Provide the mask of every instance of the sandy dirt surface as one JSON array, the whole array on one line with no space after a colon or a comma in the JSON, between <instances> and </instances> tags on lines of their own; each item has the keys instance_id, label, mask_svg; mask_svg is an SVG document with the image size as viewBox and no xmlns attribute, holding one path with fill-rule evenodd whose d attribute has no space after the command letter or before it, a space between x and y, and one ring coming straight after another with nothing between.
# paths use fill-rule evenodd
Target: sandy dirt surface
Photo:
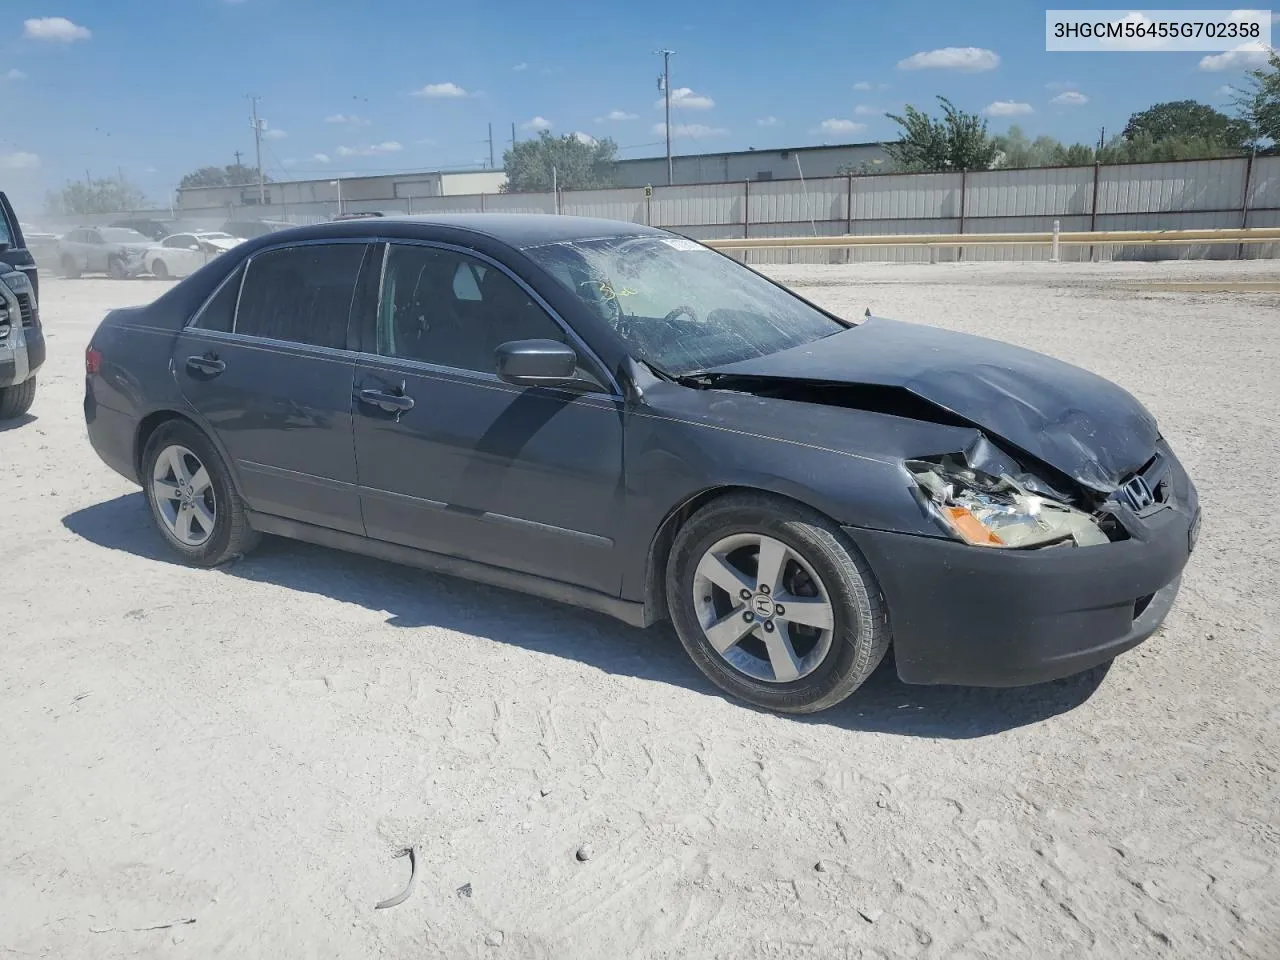
<instances>
[{"instance_id":1,"label":"sandy dirt surface","mask_svg":"<svg viewBox=\"0 0 1280 960\"><path fill-rule=\"evenodd\" d=\"M1131 265L971 265L775 268L778 276L847 316L863 310L995 336L1050 353L1118 381L1150 406L1199 485L1207 519L1180 598L1161 633L1105 670L1032 689L908 688L883 668L845 705L806 721L758 713L721 697L691 666L668 627L644 632L544 601L312 547L276 540L223 571L193 571L171 561L137 491L102 465L86 443L81 409L83 348L105 308L149 300L159 283L46 280L43 308L51 355L31 417L0 430L0 957L1001 958L1280 957L1280 532L1273 497L1280 468L1280 294L1151 290L1145 284L1277 280L1278 263ZM402 906L373 910L405 885L409 862L395 854L415 843L422 850L416 891Z\"/></svg>"}]
</instances>

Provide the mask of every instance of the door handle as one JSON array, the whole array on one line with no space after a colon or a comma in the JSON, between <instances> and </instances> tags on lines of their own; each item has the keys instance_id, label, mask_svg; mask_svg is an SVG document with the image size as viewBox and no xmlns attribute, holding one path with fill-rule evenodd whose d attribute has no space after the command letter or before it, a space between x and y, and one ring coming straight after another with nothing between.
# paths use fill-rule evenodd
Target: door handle
<instances>
[{"instance_id":1,"label":"door handle","mask_svg":"<svg viewBox=\"0 0 1280 960\"><path fill-rule=\"evenodd\" d=\"M226 363L218 358L214 354L210 353L202 356L192 356L187 358L186 365L189 371L203 374L209 376L216 376L226 370Z\"/></svg>"},{"instance_id":2,"label":"door handle","mask_svg":"<svg viewBox=\"0 0 1280 960\"><path fill-rule=\"evenodd\" d=\"M365 404L375 406L388 413L402 413L412 409L415 401L410 397L403 394L394 394L372 389L361 389L358 394L358 399Z\"/></svg>"}]
</instances>

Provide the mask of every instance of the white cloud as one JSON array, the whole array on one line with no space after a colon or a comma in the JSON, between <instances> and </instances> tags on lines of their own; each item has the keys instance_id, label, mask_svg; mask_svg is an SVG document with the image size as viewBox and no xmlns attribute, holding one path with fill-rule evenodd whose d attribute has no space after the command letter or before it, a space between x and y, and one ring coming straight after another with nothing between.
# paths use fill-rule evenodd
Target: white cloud
<instances>
[{"instance_id":1,"label":"white cloud","mask_svg":"<svg viewBox=\"0 0 1280 960\"><path fill-rule=\"evenodd\" d=\"M326 164L330 163L330 157L326 154L321 152L313 154L312 159L314 161L321 164Z\"/></svg>"},{"instance_id":2,"label":"white cloud","mask_svg":"<svg viewBox=\"0 0 1280 960\"><path fill-rule=\"evenodd\" d=\"M522 125L523 129L534 131L551 130L552 124L547 120L540 116L536 116Z\"/></svg>"},{"instance_id":3,"label":"white cloud","mask_svg":"<svg viewBox=\"0 0 1280 960\"><path fill-rule=\"evenodd\" d=\"M429 84L414 92L415 96L426 98L460 98L468 96L467 90L452 82L437 83Z\"/></svg>"},{"instance_id":4,"label":"white cloud","mask_svg":"<svg viewBox=\"0 0 1280 960\"><path fill-rule=\"evenodd\" d=\"M836 118L823 120L816 132L835 134L851 134L867 129L865 124L846 119Z\"/></svg>"},{"instance_id":5,"label":"white cloud","mask_svg":"<svg viewBox=\"0 0 1280 960\"><path fill-rule=\"evenodd\" d=\"M1067 90L1052 98L1050 102L1053 104L1067 106L1079 106L1089 103L1089 98L1083 94L1073 90Z\"/></svg>"},{"instance_id":6,"label":"white cloud","mask_svg":"<svg viewBox=\"0 0 1280 960\"><path fill-rule=\"evenodd\" d=\"M527 70L529 65L525 62L521 62L516 64L511 69L516 72L522 72Z\"/></svg>"},{"instance_id":7,"label":"white cloud","mask_svg":"<svg viewBox=\"0 0 1280 960\"><path fill-rule=\"evenodd\" d=\"M714 105L714 100L707 96L695 93L691 88L685 87L671 89L671 106L675 108L696 109L711 109ZM663 108L665 104L665 98L655 101L655 108Z\"/></svg>"},{"instance_id":8,"label":"white cloud","mask_svg":"<svg viewBox=\"0 0 1280 960\"><path fill-rule=\"evenodd\" d=\"M756 120L757 125L761 127L772 127L780 125L780 121L775 116L768 116Z\"/></svg>"},{"instance_id":9,"label":"white cloud","mask_svg":"<svg viewBox=\"0 0 1280 960\"><path fill-rule=\"evenodd\" d=\"M325 117L324 122L328 124L348 125L357 127L370 125L371 121L354 114L349 114L337 113Z\"/></svg>"},{"instance_id":10,"label":"white cloud","mask_svg":"<svg viewBox=\"0 0 1280 960\"><path fill-rule=\"evenodd\" d=\"M33 153L19 151L14 153L6 154L0 154L0 169L7 170L30 170L39 168L41 164L39 156Z\"/></svg>"},{"instance_id":11,"label":"white cloud","mask_svg":"<svg viewBox=\"0 0 1280 960\"><path fill-rule=\"evenodd\" d=\"M865 105L859 105L854 108L854 114L861 116L876 116L881 114L882 112L879 108Z\"/></svg>"},{"instance_id":12,"label":"white cloud","mask_svg":"<svg viewBox=\"0 0 1280 960\"><path fill-rule=\"evenodd\" d=\"M1203 71L1215 72L1233 70L1244 70L1260 66L1268 61L1268 48L1260 41L1253 41L1224 52L1205 56L1199 62L1199 69Z\"/></svg>"},{"instance_id":13,"label":"white cloud","mask_svg":"<svg viewBox=\"0 0 1280 960\"><path fill-rule=\"evenodd\" d=\"M598 142L595 138L584 132L578 131L573 134L574 138L576 139L581 143L588 146L595 146Z\"/></svg>"},{"instance_id":14,"label":"white cloud","mask_svg":"<svg viewBox=\"0 0 1280 960\"><path fill-rule=\"evenodd\" d=\"M615 109L601 117L594 118L596 123L630 121L638 118L636 114L626 112L622 110Z\"/></svg>"},{"instance_id":15,"label":"white cloud","mask_svg":"<svg viewBox=\"0 0 1280 960\"><path fill-rule=\"evenodd\" d=\"M279 141L287 138L288 135L286 131L276 128L267 128L262 135L263 139Z\"/></svg>"},{"instance_id":16,"label":"white cloud","mask_svg":"<svg viewBox=\"0 0 1280 960\"><path fill-rule=\"evenodd\" d=\"M24 23L24 36L29 39L60 43L71 43L76 41L89 39L92 35L90 30L63 17L28 18Z\"/></svg>"},{"instance_id":17,"label":"white cloud","mask_svg":"<svg viewBox=\"0 0 1280 960\"><path fill-rule=\"evenodd\" d=\"M865 92L873 89L873 84L868 81L858 81L853 86L854 91L861 91Z\"/></svg>"},{"instance_id":18,"label":"white cloud","mask_svg":"<svg viewBox=\"0 0 1280 960\"><path fill-rule=\"evenodd\" d=\"M354 147L339 146L336 151L339 156L374 156L397 152L403 149L402 145L396 141L386 141L382 143L359 147Z\"/></svg>"},{"instance_id":19,"label":"white cloud","mask_svg":"<svg viewBox=\"0 0 1280 960\"><path fill-rule=\"evenodd\" d=\"M1277 20L1277 13L1265 10L1233 10L1229 19L1233 21L1244 22L1257 22L1263 26L1269 23L1274 24Z\"/></svg>"},{"instance_id":20,"label":"white cloud","mask_svg":"<svg viewBox=\"0 0 1280 960\"><path fill-rule=\"evenodd\" d=\"M989 49L970 47L947 47L930 51L919 52L898 62L897 67L904 70L937 69L950 69L975 72L995 69L1001 62L999 55Z\"/></svg>"},{"instance_id":21,"label":"white cloud","mask_svg":"<svg viewBox=\"0 0 1280 960\"><path fill-rule=\"evenodd\" d=\"M992 117L1005 117L1026 115L1034 112L1033 108L1029 103L1014 101L995 101L984 108L983 112Z\"/></svg>"},{"instance_id":22,"label":"white cloud","mask_svg":"<svg viewBox=\"0 0 1280 960\"><path fill-rule=\"evenodd\" d=\"M671 129L673 138L704 139L727 135L729 131L723 128L713 127L702 124L674 124ZM666 136L666 123L656 123L652 129L655 135Z\"/></svg>"},{"instance_id":23,"label":"white cloud","mask_svg":"<svg viewBox=\"0 0 1280 960\"><path fill-rule=\"evenodd\" d=\"M17 81L27 79L28 75L24 72L16 68L12 68L6 72L4 76L6 80Z\"/></svg>"}]
</instances>

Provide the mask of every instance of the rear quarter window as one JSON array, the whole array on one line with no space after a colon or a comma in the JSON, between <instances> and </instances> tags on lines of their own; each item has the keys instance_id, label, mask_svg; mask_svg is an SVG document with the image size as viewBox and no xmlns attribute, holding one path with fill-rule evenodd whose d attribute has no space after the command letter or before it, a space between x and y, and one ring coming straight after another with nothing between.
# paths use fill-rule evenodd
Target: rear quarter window
<instances>
[{"instance_id":1,"label":"rear quarter window","mask_svg":"<svg viewBox=\"0 0 1280 960\"><path fill-rule=\"evenodd\" d=\"M237 302L240 292L244 267L240 266L227 279L192 321L191 326L197 329L221 332L229 332L233 330Z\"/></svg>"}]
</instances>

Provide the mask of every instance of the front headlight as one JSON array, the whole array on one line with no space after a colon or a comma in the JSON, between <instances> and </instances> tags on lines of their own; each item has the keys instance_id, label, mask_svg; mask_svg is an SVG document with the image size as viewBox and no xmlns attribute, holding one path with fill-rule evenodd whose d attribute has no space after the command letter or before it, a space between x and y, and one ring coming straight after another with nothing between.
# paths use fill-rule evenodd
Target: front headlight
<instances>
[{"instance_id":1,"label":"front headlight","mask_svg":"<svg viewBox=\"0 0 1280 960\"><path fill-rule=\"evenodd\" d=\"M910 460L905 463L934 514L953 535L971 545L1001 548L1025 548L1064 544L1083 546L1103 544L1111 541L1092 515L1072 506L1033 493L1012 477L991 475L968 466L962 457L944 457L937 460Z\"/></svg>"}]
</instances>

